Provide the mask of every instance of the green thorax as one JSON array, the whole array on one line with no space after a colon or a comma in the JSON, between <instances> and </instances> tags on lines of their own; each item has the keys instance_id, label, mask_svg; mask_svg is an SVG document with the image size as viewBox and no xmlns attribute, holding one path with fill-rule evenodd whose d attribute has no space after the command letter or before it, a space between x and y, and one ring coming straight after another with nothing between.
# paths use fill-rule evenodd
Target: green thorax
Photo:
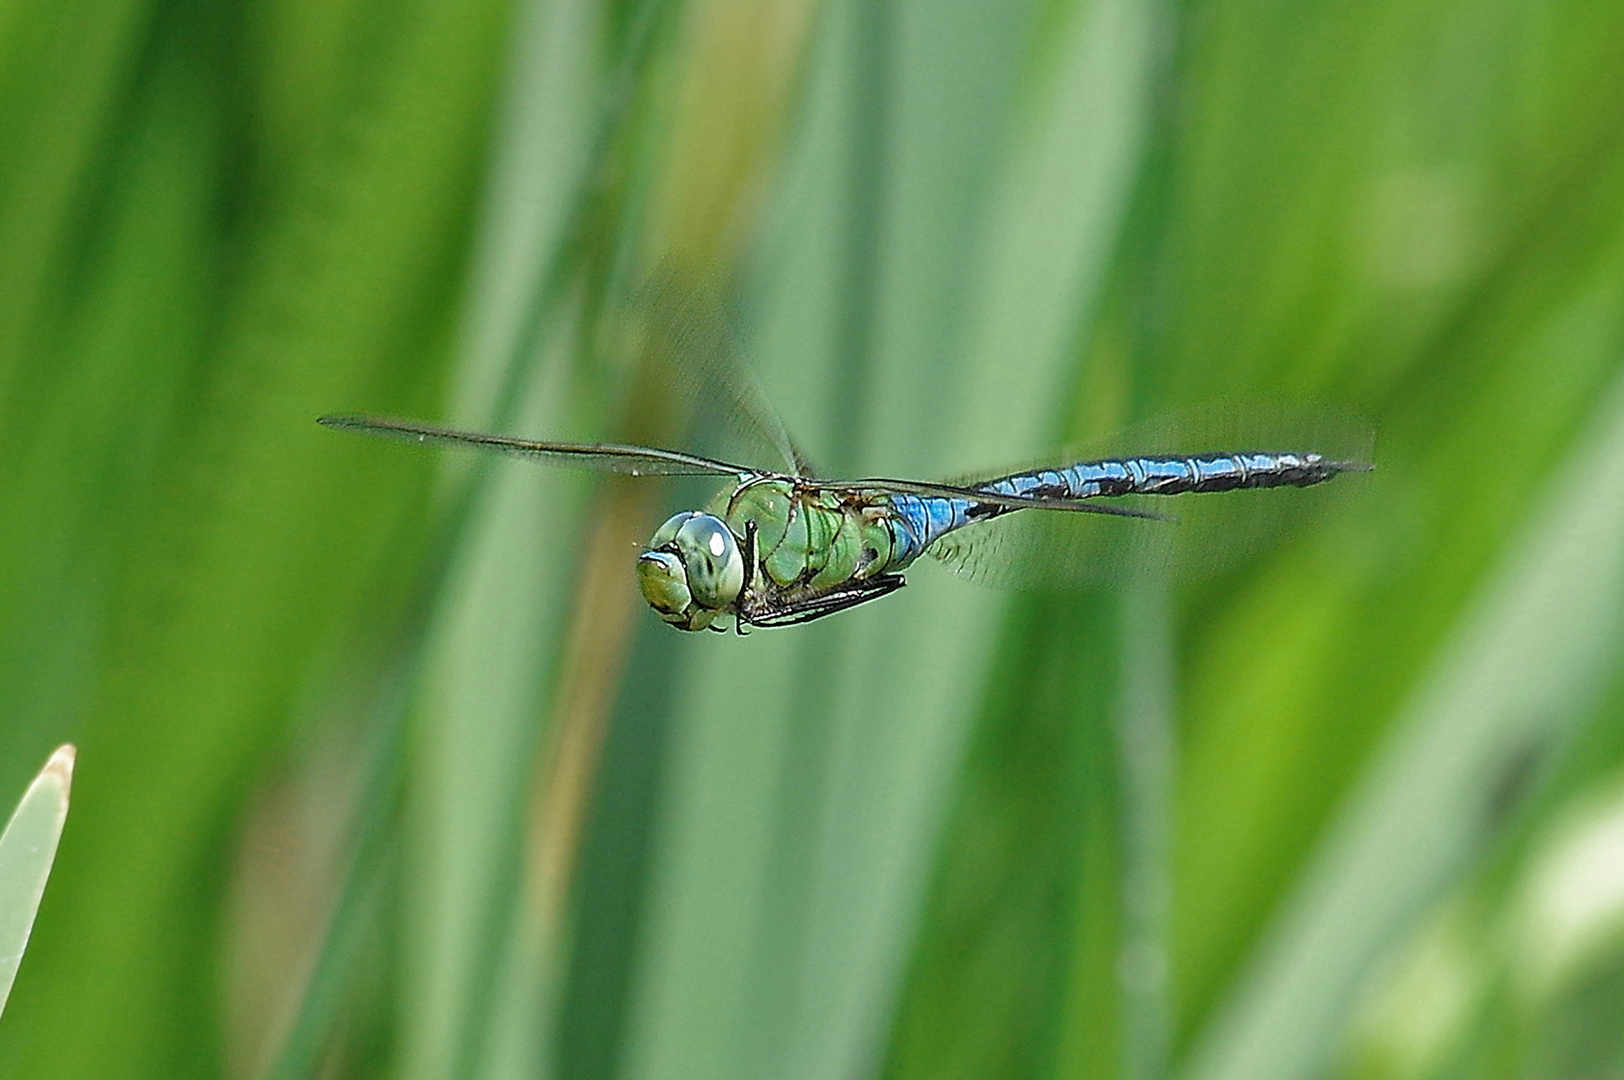
<instances>
[{"instance_id":1,"label":"green thorax","mask_svg":"<svg viewBox=\"0 0 1624 1080\"><path fill-rule=\"evenodd\" d=\"M801 586L816 590L902 568L891 566L893 548L892 517L883 501L872 501L848 494L782 480L751 481L721 494L710 511L725 520L738 537L745 537L750 522L756 526L757 564L762 575L783 590Z\"/></svg>"}]
</instances>

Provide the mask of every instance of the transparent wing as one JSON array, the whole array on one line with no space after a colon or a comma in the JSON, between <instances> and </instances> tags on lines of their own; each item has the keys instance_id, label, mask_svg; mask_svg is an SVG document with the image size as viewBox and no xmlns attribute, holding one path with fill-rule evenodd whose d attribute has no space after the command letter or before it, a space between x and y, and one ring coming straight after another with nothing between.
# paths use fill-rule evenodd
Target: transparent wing
<instances>
[{"instance_id":1,"label":"transparent wing","mask_svg":"<svg viewBox=\"0 0 1624 1080\"><path fill-rule=\"evenodd\" d=\"M815 475L808 459L766 397L742 357L742 349L725 301L728 291L718 270L699 270L668 258L651 276L638 298L639 316L630 323L646 336L632 347L652 365L669 388L676 403L688 413L683 442L715 454L770 465L762 472L779 470L806 478Z\"/></svg>"},{"instance_id":2,"label":"transparent wing","mask_svg":"<svg viewBox=\"0 0 1624 1080\"><path fill-rule=\"evenodd\" d=\"M1138 580L1188 581L1226 570L1265 555L1309 527L1345 496L1323 489L1351 485L1341 477L1312 489L1283 488L1174 496L1157 500L1157 507L1174 502L1173 518L1114 517L1022 510L966 527L933 544L929 553L958 575L993 588L1027 591L1069 590L1097 585L1118 585Z\"/></svg>"},{"instance_id":3,"label":"transparent wing","mask_svg":"<svg viewBox=\"0 0 1624 1080\"><path fill-rule=\"evenodd\" d=\"M325 426L404 441L476 448L567 467L634 476L653 475L716 475L742 478L769 474L703 456L655 448L614 444L585 444L531 440L441 428L409 421L361 416L325 416L317 421Z\"/></svg>"},{"instance_id":4,"label":"transparent wing","mask_svg":"<svg viewBox=\"0 0 1624 1080\"><path fill-rule=\"evenodd\" d=\"M850 480L818 480L815 485L818 489L866 495L896 493L969 499L986 504L1011 508L1029 508L1063 512L1139 518L1164 521L1173 520L1169 514L1147 507L1122 505L1121 499L1109 502L1046 498L1023 495L1002 495L952 483L908 480L876 477Z\"/></svg>"},{"instance_id":5,"label":"transparent wing","mask_svg":"<svg viewBox=\"0 0 1624 1080\"><path fill-rule=\"evenodd\" d=\"M1009 513L948 535L930 549L931 554L960 576L994 588L1044 591L1117 584L1144 579L1184 582L1227 570L1264 555L1314 526L1358 493L1364 482L1359 476L1340 476L1319 485L1162 496L1127 496L1098 502L1134 516L1103 517L1036 509ZM1316 452L1336 462L1370 463L1374 441L1370 426L1354 417L1318 409L1248 404L1175 413L1074 447L1034 466L1062 466L1081 461L1144 455L1179 455L1250 450ZM1026 470L1012 469L986 475L983 479Z\"/></svg>"}]
</instances>

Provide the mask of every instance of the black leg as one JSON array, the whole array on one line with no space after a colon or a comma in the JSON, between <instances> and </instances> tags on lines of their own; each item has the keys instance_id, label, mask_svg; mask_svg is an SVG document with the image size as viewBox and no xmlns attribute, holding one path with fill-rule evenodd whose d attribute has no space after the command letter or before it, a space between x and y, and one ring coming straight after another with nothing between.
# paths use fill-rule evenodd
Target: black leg
<instances>
[{"instance_id":1,"label":"black leg","mask_svg":"<svg viewBox=\"0 0 1624 1080\"><path fill-rule=\"evenodd\" d=\"M738 636L745 636L748 631L744 628L750 623L744 614L745 603L752 585L757 559L757 538L758 526L754 520L746 521L746 533L743 556L744 560L744 577L738 600L735 605L735 631Z\"/></svg>"},{"instance_id":2,"label":"black leg","mask_svg":"<svg viewBox=\"0 0 1624 1080\"><path fill-rule=\"evenodd\" d=\"M757 537L758 527L754 519L746 522L746 532L744 550L744 576L740 594L741 598L749 591L752 585L757 559Z\"/></svg>"},{"instance_id":3,"label":"black leg","mask_svg":"<svg viewBox=\"0 0 1624 1080\"><path fill-rule=\"evenodd\" d=\"M890 574L862 581L850 583L834 591L793 603L772 611L753 615L750 621L756 626L787 626L809 622L859 605L888 594L905 584L902 574Z\"/></svg>"}]
</instances>

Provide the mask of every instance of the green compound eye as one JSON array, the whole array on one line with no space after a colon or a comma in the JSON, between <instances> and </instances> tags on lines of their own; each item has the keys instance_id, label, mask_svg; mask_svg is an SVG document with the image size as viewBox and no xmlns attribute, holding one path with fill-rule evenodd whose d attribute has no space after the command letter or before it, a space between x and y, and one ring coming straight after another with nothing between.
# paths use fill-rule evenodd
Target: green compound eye
<instances>
[{"instance_id":1,"label":"green compound eye","mask_svg":"<svg viewBox=\"0 0 1624 1080\"><path fill-rule=\"evenodd\" d=\"M639 588L646 601L667 621L679 623L687 620L692 599L681 562L677 556L668 552L646 551L639 559L637 566Z\"/></svg>"},{"instance_id":2,"label":"green compound eye","mask_svg":"<svg viewBox=\"0 0 1624 1080\"><path fill-rule=\"evenodd\" d=\"M681 524L675 535L675 542L686 573L687 585L695 603L707 608L716 609L724 608L737 598L744 581L744 563L735 538L725 522L709 514L694 514Z\"/></svg>"},{"instance_id":3,"label":"green compound eye","mask_svg":"<svg viewBox=\"0 0 1624 1080\"><path fill-rule=\"evenodd\" d=\"M646 550L650 551L664 547L673 541L682 525L694 517L699 516L698 511L685 511L676 514L665 521L650 539Z\"/></svg>"},{"instance_id":4,"label":"green compound eye","mask_svg":"<svg viewBox=\"0 0 1624 1080\"><path fill-rule=\"evenodd\" d=\"M637 564L639 588L646 601L669 623L683 629L697 630L709 625L717 613L735 601L743 586L744 562L736 540L726 523L712 515L692 511L676 514L659 527Z\"/></svg>"}]
</instances>

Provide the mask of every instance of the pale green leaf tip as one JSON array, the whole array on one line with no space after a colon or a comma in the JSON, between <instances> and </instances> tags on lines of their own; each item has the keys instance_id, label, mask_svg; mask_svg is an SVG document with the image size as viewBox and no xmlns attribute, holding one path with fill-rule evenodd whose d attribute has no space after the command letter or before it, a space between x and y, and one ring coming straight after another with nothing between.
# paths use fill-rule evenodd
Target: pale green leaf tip
<instances>
[{"instance_id":1,"label":"pale green leaf tip","mask_svg":"<svg viewBox=\"0 0 1624 1080\"><path fill-rule=\"evenodd\" d=\"M76 748L72 743L59 746L52 754L38 776L40 781L52 780L60 785L62 797L67 799L71 786L71 780L76 757Z\"/></svg>"},{"instance_id":2,"label":"pale green leaf tip","mask_svg":"<svg viewBox=\"0 0 1624 1080\"><path fill-rule=\"evenodd\" d=\"M66 743L55 750L27 790L0 837L0 1009L4 1008L29 938L54 857L67 811L76 748Z\"/></svg>"}]
</instances>

